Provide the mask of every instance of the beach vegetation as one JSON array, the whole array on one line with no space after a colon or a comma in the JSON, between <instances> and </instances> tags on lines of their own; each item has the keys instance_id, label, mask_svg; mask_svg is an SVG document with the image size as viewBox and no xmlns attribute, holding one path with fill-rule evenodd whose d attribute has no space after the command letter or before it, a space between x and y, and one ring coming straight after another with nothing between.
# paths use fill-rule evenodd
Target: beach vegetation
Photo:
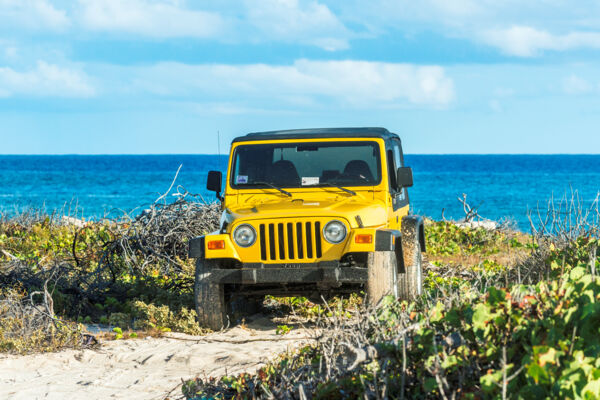
<instances>
[{"instance_id":1,"label":"beach vegetation","mask_svg":"<svg viewBox=\"0 0 600 400\"><path fill-rule=\"evenodd\" d=\"M177 201L168 203L161 198L135 217L89 221L31 211L9 216L0 215L0 284L4 304L10 301L11 306L3 309L0 342L0 351L14 352L55 350L67 346L79 346L87 341L81 337L79 341L61 336L65 325L62 321L75 321L88 324L97 323L123 329L135 328L163 332L174 330L187 333L200 334L207 331L196 323L193 308L193 261L187 258L187 241L192 237L214 230L218 222L219 206L196 200L186 192L178 192ZM47 312L48 318L44 319L44 333L57 338L45 342L35 335L40 345L16 345L11 341L18 321L12 319L15 304L34 309L43 303L50 307ZM36 293L44 293L44 289L47 294L43 302ZM20 293L18 300L15 293Z\"/></svg>"},{"instance_id":2,"label":"beach vegetation","mask_svg":"<svg viewBox=\"0 0 600 400\"><path fill-rule=\"evenodd\" d=\"M421 398L426 399L485 398L600 398L600 349L597 336L600 329L600 281L597 249L600 244L597 221L571 215L575 221L554 230L565 214L561 213L549 219L554 221L553 229L539 230L532 235L512 234L503 231L483 233L469 227L449 228L445 222L432 222L428 245L431 250L424 295L412 303L387 297L377 308L360 307L347 310L352 315L334 314L316 320L316 331L321 334L315 344L305 346L260 369L256 374L231 375L221 378L198 378L186 382L181 389L188 399L287 398L336 399L353 398Z\"/></svg>"}]
</instances>

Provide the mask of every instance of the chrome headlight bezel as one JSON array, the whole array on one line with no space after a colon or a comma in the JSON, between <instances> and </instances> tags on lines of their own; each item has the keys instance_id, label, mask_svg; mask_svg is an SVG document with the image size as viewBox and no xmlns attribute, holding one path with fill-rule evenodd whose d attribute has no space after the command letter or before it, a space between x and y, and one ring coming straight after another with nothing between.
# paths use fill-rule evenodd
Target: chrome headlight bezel
<instances>
[{"instance_id":1,"label":"chrome headlight bezel","mask_svg":"<svg viewBox=\"0 0 600 400\"><path fill-rule=\"evenodd\" d=\"M343 242L346 238L348 235L348 231L345 224L341 221L337 220L332 220L326 223L322 231L323 236L326 241L332 244L339 244ZM332 239L329 237L328 232L328 228L332 226L330 225L335 225L334 224L339 226L340 227L343 234L338 240Z\"/></svg>"},{"instance_id":2,"label":"chrome headlight bezel","mask_svg":"<svg viewBox=\"0 0 600 400\"><path fill-rule=\"evenodd\" d=\"M234 230L232 234L232 237L236 245L237 245L244 248L249 247L256 243L257 235L256 231L251 225L247 224L239 224ZM240 242L238 238L238 234L240 233L240 229L249 229L249 232L253 233L252 234L252 238L248 243L244 243Z\"/></svg>"}]
</instances>

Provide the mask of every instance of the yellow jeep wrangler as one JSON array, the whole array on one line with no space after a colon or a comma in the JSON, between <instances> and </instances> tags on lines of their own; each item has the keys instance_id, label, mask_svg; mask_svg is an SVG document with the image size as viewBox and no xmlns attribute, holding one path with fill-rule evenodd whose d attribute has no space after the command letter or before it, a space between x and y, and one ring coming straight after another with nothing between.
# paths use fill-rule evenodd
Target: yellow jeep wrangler
<instances>
[{"instance_id":1,"label":"yellow jeep wrangler","mask_svg":"<svg viewBox=\"0 0 600 400\"><path fill-rule=\"evenodd\" d=\"M223 212L219 231L189 240L189 256L196 259L195 292L196 306L199 322L213 329L219 329L226 324L228 316L238 312L266 294L291 296L300 295L312 298L349 293L366 289L368 302L376 305L385 294L407 299L420 295L422 290L422 253L425 249L423 221L420 217L409 214L409 200L406 188L413 185L412 169L404 166L400 137L383 128L329 128L252 133L233 139L224 193L221 197L222 177L220 171L209 171L206 188L215 192L222 205Z\"/></svg>"}]
</instances>

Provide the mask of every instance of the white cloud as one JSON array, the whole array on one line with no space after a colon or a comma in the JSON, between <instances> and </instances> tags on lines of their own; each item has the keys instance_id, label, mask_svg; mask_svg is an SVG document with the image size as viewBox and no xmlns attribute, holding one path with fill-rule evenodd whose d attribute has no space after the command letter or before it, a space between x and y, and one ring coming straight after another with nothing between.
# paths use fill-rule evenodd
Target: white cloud
<instances>
[{"instance_id":1,"label":"white cloud","mask_svg":"<svg viewBox=\"0 0 600 400\"><path fill-rule=\"evenodd\" d=\"M568 94L575 94L573 95L581 94L591 93L594 89L593 85L587 81L575 75L571 75L563 80L562 84L564 92Z\"/></svg>"},{"instance_id":2,"label":"white cloud","mask_svg":"<svg viewBox=\"0 0 600 400\"><path fill-rule=\"evenodd\" d=\"M298 60L291 66L276 66L260 64L244 65L190 65L175 63L162 63L149 68L135 68L135 81L136 87L159 95L180 97L191 96L203 96L212 101L229 101L233 99L248 104L256 100L263 102L284 103L292 106L302 99L301 103L305 106L312 102L313 106L325 101L360 108L377 108L402 106L408 104L444 106L454 99L454 87L452 79L447 77L443 68L436 66L417 66L409 64L402 64L356 61L320 61Z\"/></svg>"},{"instance_id":3,"label":"white cloud","mask_svg":"<svg viewBox=\"0 0 600 400\"><path fill-rule=\"evenodd\" d=\"M348 40L350 32L327 6L316 1L284 0L246 0L247 22L263 35L260 39L267 39L271 41L288 41L314 45L332 51L348 48Z\"/></svg>"},{"instance_id":4,"label":"white cloud","mask_svg":"<svg viewBox=\"0 0 600 400\"><path fill-rule=\"evenodd\" d=\"M451 1L445 0L430 0L427 2L431 8L436 9L440 14L454 18L459 17L469 17L477 14L481 14L486 7L484 2L472 0L455 0Z\"/></svg>"},{"instance_id":5,"label":"white cloud","mask_svg":"<svg viewBox=\"0 0 600 400\"><path fill-rule=\"evenodd\" d=\"M492 99L491 101L490 99L489 105L492 111L493 111L496 113L501 113L503 110L503 108L499 101L496 99Z\"/></svg>"},{"instance_id":6,"label":"white cloud","mask_svg":"<svg viewBox=\"0 0 600 400\"><path fill-rule=\"evenodd\" d=\"M400 0L373 0L366 2L358 0L345 0L340 7L343 22L352 21L356 24L364 24L376 35L395 33L410 36L421 33L434 33L449 38L487 44L499 49L506 54L524 57L540 56L545 51L567 51L575 49L600 49L600 2L593 0L580 0L575 2L564 0L540 0L530 1L506 0L425 0L418 1Z\"/></svg>"},{"instance_id":7,"label":"white cloud","mask_svg":"<svg viewBox=\"0 0 600 400\"><path fill-rule=\"evenodd\" d=\"M0 29L5 28L12 28L16 27L31 30L62 30L68 27L70 23L65 11L56 8L47 0L0 0Z\"/></svg>"},{"instance_id":8,"label":"white cloud","mask_svg":"<svg viewBox=\"0 0 600 400\"><path fill-rule=\"evenodd\" d=\"M13 59L17 58L18 54L18 50L17 48L13 46L8 46L10 47L6 47L4 50L5 57L9 59Z\"/></svg>"},{"instance_id":9,"label":"white cloud","mask_svg":"<svg viewBox=\"0 0 600 400\"><path fill-rule=\"evenodd\" d=\"M61 30L68 33L89 32L167 39L174 38L199 38L231 43L259 43L280 42L315 46L332 51L349 48L348 40L355 36L340 20L330 8L319 0L224 0L217 2L204 2L181 0L79 0L75 1L57 0L0 0L0 27L10 27L11 33L29 29L41 32ZM65 10L56 8L58 4L64 5Z\"/></svg>"},{"instance_id":10,"label":"white cloud","mask_svg":"<svg viewBox=\"0 0 600 400\"><path fill-rule=\"evenodd\" d=\"M47 63L43 61L39 61L35 68L25 71L17 71L8 67L0 67L0 93L3 97L16 96L25 96L42 97L46 96L67 97L90 97L95 94L95 90L84 73L74 70Z\"/></svg>"},{"instance_id":11,"label":"white cloud","mask_svg":"<svg viewBox=\"0 0 600 400\"><path fill-rule=\"evenodd\" d=\"M194 10L183 7L180 1L174 0L80 0L80 21L84 28L92 30L124 32L159 38L186 37L193 37L204 38L217 36L223 28L224 23L221 17L215 13Z\"/></svg>"},{"instance_id":12,"label":"white cloud","mask_svg":"<svg viewBox=\"0 0 600 400\"><path fill-rule=\"evenodd\" d=\"M481 39L488 44L497 47L507 54L524 57L530 57L538 55L545 50L552 50L561 51L582 48L589 48L596 49L600 48L600 33L594 32L573 32L562 35L554 35L546 31L537 29L527 26L513 26L507 29L490 30L483 33Z\"/></svg>"}]
</instances>

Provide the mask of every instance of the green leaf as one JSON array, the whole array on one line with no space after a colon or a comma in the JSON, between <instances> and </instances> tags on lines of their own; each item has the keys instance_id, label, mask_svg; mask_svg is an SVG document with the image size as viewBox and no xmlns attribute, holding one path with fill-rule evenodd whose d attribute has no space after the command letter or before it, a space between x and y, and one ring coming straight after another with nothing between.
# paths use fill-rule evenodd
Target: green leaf
<instances>
[{"instance_id":1,"label":"green leaf","mask_svg":"<svg viewBox=\"0 0 600 400\"><path fill-rule=\"evenodd\" d=\"M600 398L600 380L590 380L584 387L581 393L582 397L586 399L596 399Z\"/></svg>"},{"instance_id":2,"label":"green leaf","mask_svg":"<svg viewBox=\"0 0 600 400\"><path fill-rule=\"evenodd\" d=\"M570 273L570 279L574 281L578 281L580 279L585 275L586 275L586 268L582 267L576 267L572 269Z\"/></svg>"},{"instance_id":3,"label":"green leaf","mask_svg":"<svg viewBox=\"0 0 600 400\"><path fill-rule=\"evenodd\" d=\"M565 324L569 324L570 323L572 319L579 310L579 307L576 305L567 309L564 313L563 319Z\"/></svg>"},{"instance_id":4,"label":"green leaf","mask_svg":"<svg viewBox=\"0 0 600 400\"><path fill-rule=\"evenodd\" d=\"M495 391L498 387L497 384L501 382L502 378L502 371L495 371L495 372L481 376L480 379L480 383L483 390L488 393Z\"/></svg>"},{"instance_id":5,"label":"green leaf","mask_svg":"<svg viewBox=\"0 0 600 400\"><path fill-rule=\"evenodd\" d=\"M431 392L437 388L438 386L437 382L436 382L435 378L427 378L424 383L424 388L427 393Z\"/></svg>"},{"instance_id":6,"label":"green leaf","mask_svg":"<svg viewBox=\"0 0 600 400\"><path fill-rule=\"evenodd\" d=\"M443 360L441 366L445 369L449 369L460 364L460 360L456 356L452 355L450 355Z\"/></svg>"},{"instance_id":7,"label":"green leaf","mask_svg":"<svg viewBox=\"0 0 600 400\"><path fill-rule=\"evenodd\" d=\"M443 313L444 309L444 305L440 302L437 302L435 306L431 309L429 315L431 323L432 322L438 322L443 319L444 315Z\"/></svg>"},{"instance_id":8,"label":"green leaf","mask_svg":"<svg viewBox=\"0 0 600 400\"><path fill-rule=\"evenodd\" d=\"M535 362L532 362L527 368L528 373L532 379L534 379L535 383L538 384L543 383L547 383L549 380L549 376L546 370Z\"/></svg>"},{"instance_id":9,"label":"green leaf","mask_svg":"<svg viewBox=\"0 0 600 400\"><path fill-rule=\"evenodd\" d=\"M596 303L591 303L593 304L586 304L583 308L582 312L581 319L584 319L589 316L597 316L600 312L600 304Z\"/></svg>"},{"instance_id":10,"label":"green leaf","mask_svg":"<svg viewBox=\"0 0 600 400\"><path fill-rule=\"evenodd\" d=\"M473 327L477 330L485 330L487 324L493 317L490 306L482 303L475 306L475 310L472 318L473 322Z\"/></svg>"},{"instance_id":11,"label":"green leaf","mask_svg":"<svg viewBox=\"0 0 600 400\"><path fill-rule=\"evenodd\" d=\"M496 305L506 300L506 293L504 290L496 289L496 288L492 286L493 287L489 287L487 292L488 294L488 298L487 302L492 305Z\"/></svg>"},{"instance_id":12,"label":"green leaf","mask_svg":"<svg viewBox=\"0 0 600 400\"><path fill-rule=\"evenodd\" d=\"M454 308L453 308L447 312L445 318L447 322L453 326L457 327L461 325L462 320L460 312Z\"/></svg>"},{"instance_id":13,"label":"green leaf","mask_svg":"<svg viewBox=\"0 0 600 400\"><path fill-rule=\"evenodd\" d=\"M544 353L540 353L539 356L539 363L542 367L546 365L547 364L558 364L558 357L564 353L561 351L556 351L556 349L552 348L548 348L548 350Z\"/></svg>"}]
</instances>

